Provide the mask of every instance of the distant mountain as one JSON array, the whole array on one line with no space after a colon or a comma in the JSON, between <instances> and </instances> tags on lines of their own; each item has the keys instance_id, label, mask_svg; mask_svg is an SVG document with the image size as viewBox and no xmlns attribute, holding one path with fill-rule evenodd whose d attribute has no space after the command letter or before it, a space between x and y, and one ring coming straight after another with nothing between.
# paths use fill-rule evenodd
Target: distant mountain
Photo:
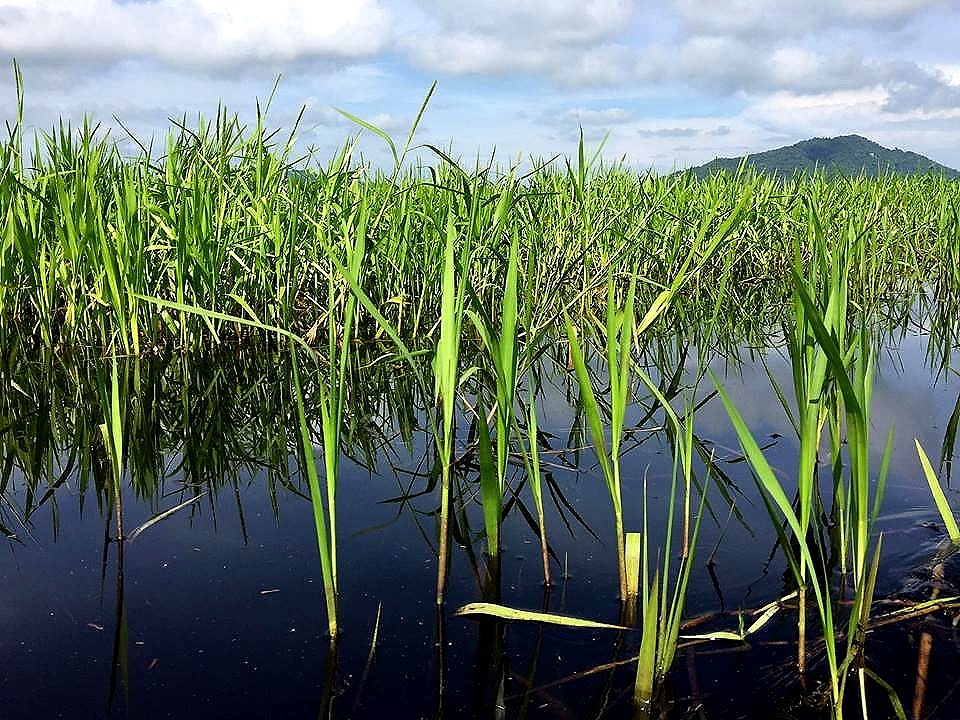
<instances>
[{"instance_id":1,"label":"distant mountain","mask_svg":"<svg viewBox=\"0 0 960 720\"><path fill-rule=\"evenodd\" d=\"M872 177L882 174L910 175L932 172L941 174L950 179L960 179L960 172L935 162L924 156L912 152L886 148L860 135L849 135L831 138L815 138L799 142L793 145L738 158L718 158L706 164L688 170L697 176L704 177L718 170L724 170L735 173L743 161L760 172L784 178L799 173L812 173L817 171L848 176L867 176Z\"/></svg>"}]
</instances>

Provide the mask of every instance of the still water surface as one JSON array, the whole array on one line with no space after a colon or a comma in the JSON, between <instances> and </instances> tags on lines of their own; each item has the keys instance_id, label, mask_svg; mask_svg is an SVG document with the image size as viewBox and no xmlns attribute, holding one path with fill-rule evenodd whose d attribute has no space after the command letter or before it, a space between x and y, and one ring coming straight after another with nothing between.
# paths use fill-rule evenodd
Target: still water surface
<instances>
[{"instance_id":1,"label":"still water surface","mask_svg":"<svg viewBox=\"0 0 960 720\"><path fill-rule=\"evenodd\" d=\"M431 464L428 435L416 432L409 447L395 439L367 468L345 458L337 498L343 638L330 654L311 507L297 478L290 487L270 481L262 459L236 458L197 501L147 528L118 553L114 512L73 472L43 503L28 495L23 453L14 453L12 416L5 430L3 523L18 539L4 541L0 572L0 716L10 718L288 718L631 717L632 667L614 664L636 654L640 634L481 622L454 616L455 609L482 596L477 573L483 566L482 522L470 469L462 476L470 548L455 548L447 603L436 612L436 493L397 500L427 488L421 473ZM570 434L575 418L565 371L554 368L543 385L540 423L556 453L545 455L556 488L546 499L548 536L556 554L553 588L544 593L537 535L514 504L504 521L501 603L616 623L619 610L610 502L591 450L558 452L580 442ZM954 372L930 370L925 335L906 332L881 351L872 418L877 463L889 422L895 423L895 442L880 529L885 533L878 596L923 599L942 532L913 448L914 436L937 458L958 398L960 379ZM695 433L710 447L735 486L728 487L740 518L714 489L709 496L713 514L704 519L685 616L725 612L702 627L736 630L735 610L762 606L786 593L783 554L774 553L775 537L718 397L697 411ZM748 646L717 642L680 653L670 682L675 716L709 718L810 716L798 697L792 662L796 618L785 611ZM925 709L931 718L956 718L959 644L949 617L936 616L872 633L867 645L871 666L896 688L908 710L914 691L918 636L932 627L934 643ZM790 388L789 361L773 350L712 363L758 438L768 441L767 458L788 479L796 464L796 441L759 358L785 388ZM641 528L643 478L647 478L652 538L661 537L672 462L669 446L651 419L626 442L624 493L626 528ZM169 474L154 492L123 491L124 533L184 501L183 448L163 446L159 465ZM53 440L58 468L68 453L69 436ZM959 585L957 561L949 561L947 584ZM523 484L518 495L532 513L529 489ZM707 398L713 386L705 379L696 397ZM641 419L644 408L634 407L627 423ZM955 480L947 495L958 508Z\"/></svg>"}]
</instances>

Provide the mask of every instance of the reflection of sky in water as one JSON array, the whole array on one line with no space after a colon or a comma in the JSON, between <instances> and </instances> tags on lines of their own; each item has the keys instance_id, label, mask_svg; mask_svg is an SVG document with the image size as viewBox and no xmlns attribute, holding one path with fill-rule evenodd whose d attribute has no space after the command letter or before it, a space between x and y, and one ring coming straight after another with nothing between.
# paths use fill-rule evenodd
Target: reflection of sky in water
<instances>
[{"instance_id":1,"label":"reflection of sky in water","mask_svg":"<svg viewBox=\"0 0 960 720\"><path fill-rule=\"evenodd\" d=\"M49 504L33 520L33 537L9 547L0 563L0 664L9 669L0 684L11 718L48 718L69 706L80 716L121 717L124 701L138 718L180 717L203 709L216 716L259 717L316 712L324 688L325 622L313 523L307 502L287 492L278 493L276 515L262 476L240 476L235 494L229 487L147 530L125 550L125 581L130 700L116 700L112 716L105 712L113 639L117 570L112 548L105 569L101 562L103 535L112 520L99 515L91 498L81 515L75 494L63 493L58 500L58 539L52 542L53 520ZM381 717L403 696L412 717L433 714L438 671L433 597L436 578L434 496L387 502L427 483L383 462L373 475L345 461L338 497L343 627L340 716ZM935 460L960 387L960 379L950 372L935 383L926 367L926 339L907 335L895 354L882 354L873 402L874 463L890 420L895 420L896 433L882 527L885 533L881 589L896 590L910 570L929 561L937 536L919 523L936 517L912 444L916 435ZM775 539L745 463L730 463L740 450L718 397L697 412L695 430L737 487L728 488L743 522L732 513L714 484L709 496L712 512L703 521L689 598L689 614L718 610L720 600L704 568L711 557L726 610L759 606L784 592L780 554L764 572ZM555 564L552 611L616 622L616 570L609 497L591 449L579 453L579 470L564 467L561 456L543 455L556 489L599 537L598 541L545 489L548 535L568 578ZM624 441L623 488L626 530L642 528L644 478L647 484L652 554L677 560L676 549L661 548L672 467L670 449L663 436L644 431L659 422L660 414ZM761 364L748 362L727 373L719 362L713 366L762 444L780 436L766 453L788 485L796 463L796 441ZM514 507L503 528L502 602L522 607L540 607L542 591L538 538ZM490 657L477 655L481 626L459 618L447 617L447 710L459 716L471 706L478 668L489 667ZM612 659L612 640L604 634L547 629L538 675L544 682ZM573 416L559 377L538 400L542 427L557 450L565 447ZM455 549L447 611L480 598L474 571L463 547ZM469 499L461 532L472 539L482 561L481 516L476 501L475 474L460 479ZM537 636L530 628L513 628L508 634L515 671L526 672ZM775 351L766 353L767 366L787 395L792 395L789 361ZM377 658L362 689L361 680L378 607L382 607ZM128 529L147 519L152 510L125 497ZM554 691L574 708L588 684ZM425 441L418 441L414 459L401 450L394 463L415 469ZM518 496L532 514L531 490L524 485ZM713 387L708 377L699 388L700 399ZM640 410L633 408L626 422L640 421ZM409 687L423 688L415 699Z\"/></svg>"}]
</instances>

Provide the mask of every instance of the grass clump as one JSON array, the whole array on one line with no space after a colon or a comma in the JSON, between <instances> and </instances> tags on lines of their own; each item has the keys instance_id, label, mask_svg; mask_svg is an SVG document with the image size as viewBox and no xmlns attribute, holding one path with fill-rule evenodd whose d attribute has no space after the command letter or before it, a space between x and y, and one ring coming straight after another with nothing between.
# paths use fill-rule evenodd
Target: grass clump
<instances>
[{"instance_id":1,"label":"grass clump","mask_svg":"<svg viewBox=\"0 0 960 720\"><path fill-rule=\"evenodd\" d=\"M194 350L263 334L223 318L185 313L169 305L199 307L230 317L256 317L265 325L320 337L348 281L343 274L359 207L366 208L364 271L353 282L368 299L356 316L358 338L388 335L375 312L409 345L424 341L441 317L448 213L456 225L455 257L472 242L471 261L456 268L476 296L467 304L484 319L496 317L509 264L515 263L518 315L527 334L562 329L556 308L568 306L575 323L603 316L606 275L638 277L636 307L651 308L685 262L706 257L705 237L726 236L709 261L672 301L671 329L710 327L720 318L735 327L776 320L790 284L791 257L807 261L816 249L805 198L817 197L823 236L840 237L849 218L862 220L862 248L849 272L852 305L873 306L933 280L955 287L960 184L935 177L852 179L814 177L781 182L761 176L640 176L619 165L604 165L585 149L578 165L534 162L528 170L479 165L469 170L441 151L424 147L421 158L437 158L433 166L409 160L413 132L402 149L390 143L398 164L389 171L377 171L357 157L354 138L328 161L296 153L292 137L268 130L262 113L250 127L221 109L214 119L173 123L163 143L122 145L94 123L61 124L29 140L16 120L0 144L0 209L5 225L0 251L0 335L19 334L48 349L144 355L174 349Z\"/></svg>"}]
</instances>

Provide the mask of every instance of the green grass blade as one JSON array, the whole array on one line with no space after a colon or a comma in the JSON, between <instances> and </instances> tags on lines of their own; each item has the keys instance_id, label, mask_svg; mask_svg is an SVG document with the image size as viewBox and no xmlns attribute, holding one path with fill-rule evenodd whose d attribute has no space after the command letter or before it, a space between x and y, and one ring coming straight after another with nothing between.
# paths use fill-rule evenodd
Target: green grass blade
<instances>
[{"instance_id":1,"label":"green grass blade","mask_svg":"<svg viewBox=\"0 0 960 720\"><path fill-rule=\"evenodd\" d=\"M337 596L331 543L326 517L327 510L324 505L310 429L306 414L295 347L290 349L298 425L299 438L304 468L307 474L311 503L315 524L327 612L328 628L331 638L338 637L338 626Z\"/></svg>"},{"instance_id":2,"label":"green grass blade","mask_svg":"<svg viewBox=\"0 0 960 720\"><path fill-rule=\"evenodd\" d=\"M502 506L502 492L492 448L486 410L482 398L478 398L476 423L478 440L478 455L481 502L489 556L496 558L499 554L499 543Z\"/></svg>"},{"instance_id":3,"label":"green grass blade","mask_svg":"<svg viewBox=\"0 0 960 720\"><path fill-rule=\"evenodd\" d=\"M644 611L643 622L643 632L637 664L637 670L634 691L634 700L637 705L647 705L652 699L656 676L659 615L659 571L654 576L650 587L648 603Z\"/></svg>"},{"instance_id":4,"label":"green grass blade","mask_svg":"<svg viewBox=\"0 0 960 720\"><path fill-rule=\"evenodd\" d=\"M930 490L950 540L955 544L960 544L960 528L947 499L940 485L939 480L929 460L918 439L915 438L915 443L921 465Z\"/></svg>"}]
</instances>

